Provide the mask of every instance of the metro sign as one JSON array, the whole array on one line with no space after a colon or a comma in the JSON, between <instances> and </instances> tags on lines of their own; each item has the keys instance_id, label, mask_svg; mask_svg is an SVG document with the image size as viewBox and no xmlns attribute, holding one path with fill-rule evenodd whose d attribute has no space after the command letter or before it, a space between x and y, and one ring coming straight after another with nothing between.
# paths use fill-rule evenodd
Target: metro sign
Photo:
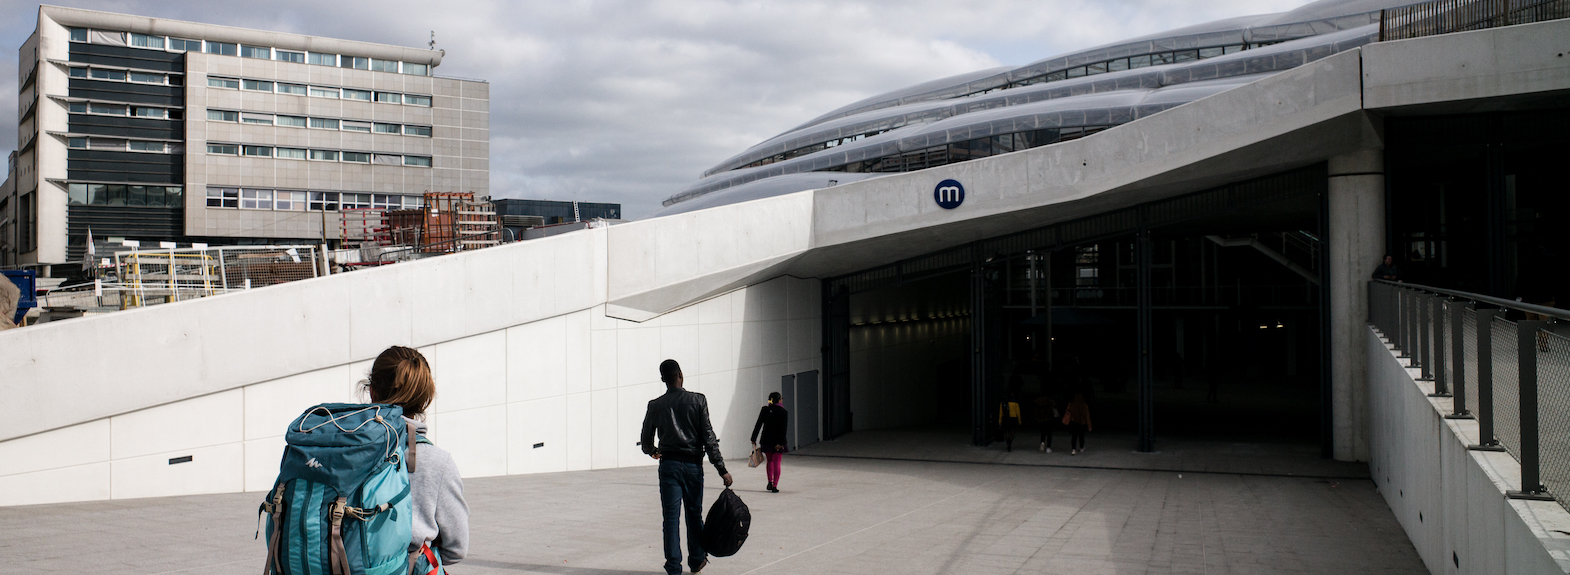
<instances>
[{"instance_id":1,"label":"metro sign","mask_svg":"<svg viewBox=\"0 0 1570 575\"><path fill-rule=\"evenodd\" d=\"M961 183L953 179L946 179L937 184L934 190L934 198L936 202L941 208L948 209L955 209L963 203L965 196L965 192Z\"/></svg>"}]
</instances>

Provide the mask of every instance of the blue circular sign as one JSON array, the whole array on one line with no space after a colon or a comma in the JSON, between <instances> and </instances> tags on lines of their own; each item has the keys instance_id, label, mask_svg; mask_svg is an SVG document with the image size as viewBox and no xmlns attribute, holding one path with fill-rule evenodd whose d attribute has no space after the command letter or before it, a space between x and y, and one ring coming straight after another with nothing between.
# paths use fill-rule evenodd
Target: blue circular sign
<instances>
[{"instance_id":1,"label":"blue circular sign","mask_svg":"<svg viewBox=\"0 0 1570 575\"><path fill-rule=\"evenodd\" d=\"M961 183L953 179L946 179L937 184L934 190L934 199L939 206L945 209L955 209L963 203L965 196L965 192Z\"/></svg>"}]
</instances>

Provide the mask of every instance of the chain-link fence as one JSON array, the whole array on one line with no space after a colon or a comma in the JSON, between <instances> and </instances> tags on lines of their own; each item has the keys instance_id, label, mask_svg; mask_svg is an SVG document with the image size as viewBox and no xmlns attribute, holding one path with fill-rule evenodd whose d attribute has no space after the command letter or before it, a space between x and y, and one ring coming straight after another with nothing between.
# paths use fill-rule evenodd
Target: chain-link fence
<instances>
[{"instance_id":1,"label":"chain-link fence","mask_svg":"<svg viewBox=\"0 0 1570 575\"><path fill-rule=\"evenodd\" d=\"M1452 398L1454 411L1445 418L1478 420L1480 441L1469 449L1507 452L1521 464L1521 488L1508 493L1513 498L1555 500L1570 511L1570 336L1570 312L1477 294L1375 280L1369 287L1369 321L1421 374L1420 379L1433 382L1435 396Z\"/></svg>"}]
</instances>

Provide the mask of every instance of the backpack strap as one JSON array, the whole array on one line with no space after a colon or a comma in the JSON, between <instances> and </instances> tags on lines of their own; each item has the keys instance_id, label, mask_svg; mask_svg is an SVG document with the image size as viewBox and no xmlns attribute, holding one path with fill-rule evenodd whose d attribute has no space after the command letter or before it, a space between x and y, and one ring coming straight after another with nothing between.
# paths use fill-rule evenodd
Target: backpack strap
<instances>
[{"instance_id":1,"label":"backpack strap","mask_svg":"<svg viewBox=\"0 0 1570 575\"><path fill-rule=\"evenodd\" d=\"M264 575L272 575L274 566L278 557L278 545L281 537L283 516L282 503L285 483L279 481L271 502L264 502L263 507L271 516L272 528L268 544L268 555L266 564L264 568Z\"/></svg>"},{"instance_id":2,"label":"backpack strap","mask_svg":"<svg viewBox=\"0 0 1570 575\"><path fill-rule=\"evenodd\" d=\"M407 440L406 456L408 472L412 473L416 471L416 456L417 434L415 424L406 420Z\"/></svg>"},{"instance_id":3,"label":"backpack strap","mask_svg":"<svg viewBox=\"0 0 1570 575\"><path fill-rule=\"evenodd\" d=\"M350 569L342 536L342 524L347 506L347 498L338 496L331 508L331 532L330 537L329 560L332 575L351 575Z\"/></svg>"}]
</instances>

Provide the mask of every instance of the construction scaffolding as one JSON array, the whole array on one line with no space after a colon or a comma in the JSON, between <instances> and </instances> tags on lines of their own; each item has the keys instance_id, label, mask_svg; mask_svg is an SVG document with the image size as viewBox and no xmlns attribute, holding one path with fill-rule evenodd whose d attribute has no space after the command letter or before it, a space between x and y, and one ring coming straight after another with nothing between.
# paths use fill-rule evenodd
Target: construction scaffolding
<instances>
[{"instance_id":1,"label":"construction scaffolding","mask_svg":"<svg viewBox=\"0 0 1570 575\"><path fill-rule=\"evenodd\" d=\"M425 200L422 235L422 242L416 245L425 253L447 253L492 247L500 243L500 224L492 204L488 201L476 200L472 193L426 193Z\"/></svg>"}]
</instances>

